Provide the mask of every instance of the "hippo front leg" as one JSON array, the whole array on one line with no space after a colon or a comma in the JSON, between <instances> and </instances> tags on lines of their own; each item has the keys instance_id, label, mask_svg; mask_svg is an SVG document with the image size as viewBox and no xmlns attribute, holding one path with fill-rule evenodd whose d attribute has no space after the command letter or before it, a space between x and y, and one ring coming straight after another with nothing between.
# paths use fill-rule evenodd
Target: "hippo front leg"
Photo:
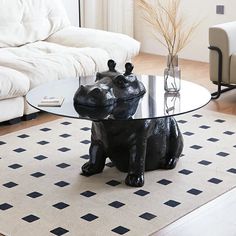
<instances>
[{"instance_id":1,"label":"hippo front leg","mask_svg":"<svg viewBox=\"0 0 236 236\"><path fill-rule=\"evenodd\" d=\"M146 138L142 137L138 137L138 138L137 142L133 145L132 146L130 150L130 154L129 165L128 174L125 180L125 183L130 186L135 187L142 187L144 184L144 179L145 163L146 151L146 147L147 141L146 143Z\"/></svg>"},{"instance_id":2,"label":"hippo front leg","mask_svg":"<svg viewBox=\"0 0 236 236\"><path fill-rule=\"evenodd\" d=\"M85 163L82 167L82 171L83 175L88 176L102 172L104 168L105 164L106 157L105 155L104 148L102 143L98 141L93 141L92 139L89 151L90 159L89 161Z\"/></svg>"}]
</instances>

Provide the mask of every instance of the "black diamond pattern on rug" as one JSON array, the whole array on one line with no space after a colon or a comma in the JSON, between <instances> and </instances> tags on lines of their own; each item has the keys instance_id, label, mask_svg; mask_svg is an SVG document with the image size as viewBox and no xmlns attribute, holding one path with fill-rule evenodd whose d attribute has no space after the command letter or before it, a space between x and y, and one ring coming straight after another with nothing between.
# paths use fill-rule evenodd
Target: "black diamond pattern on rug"
<instances>
[{"instance_id":1,"label":"black diamond pattern on rug","mask_svg":"<svg viewBox=\"0 0 236 236\"><path fill-rule=\"evenodd\" d=\"M50 231L51 233L57 236L61 236L69 232L69 231L61 227L57 227L59 228L56 228Z\"/></svg>"},{"instance_id":2,"label":"black diamond pattern on rug","mask_svg":"<svg viewBox=\"0 0 236 236\"><path fill-rule=\"evenodd\" d=\"M198 162L199 164L207 166L208 165L212 164L212 162L205 160L201 160L203 161Z\"/></svg>"},{"instance_id":3,"label":"black diamond pattern on rug","mask_svg":"<svg viewBox=\"0 0 236 236\"><path fill-rule=\"evenodd\" d=\"M92 142L89 140L84 140L80 142L83 144L90 144Z\"/></svg>"},{"instance_id":4,"label":"black diamond pattern on rug","mask_svg":"<svg viewBox=\"0 0 236 236\"><path fill-rule=\"evenodd\" d=\"M184 124L188 122L185 120L178 120L177 122L181 124Z\"/></svg>"},{"instance_id":5,"label":"black diamond pattern on rug","mask_svg":"<svg viewBox=\"0 0 236 236\"><path fill-rule=\"evenodd\" d=\"M50 142L43 140L38 142L37 143L37 144L42 145L50 144L48 143Z\"/></svg>"},{"instance_id":6,"label":"black diamond pattern on rug","mask_svg":"<svg viewBox=\"0 0 236 236\"><path fill-rule=\"evenodd\" d=\"M170 207L174 207L172 208L176 207L181 204L181 203L174 200L170 200L164 203L164 204Z\"/></svg>"},{"instance_id":7,"label":"black diamond pattern on rug","mask_svg":"<svg viewBox=\"0 0 236 236\"><path fill-rule=\"evenodd\" d=\"M224 134L228 135L232 135L236 133L235 132L229 131L225 131Z\"/></svg>"},{"instance_id":8,"label":"black diamond pattern on rug","mask_svg":"<svg viewBox=\"0 0 236 236\"><path fill-rule=\"evenodd\" d=\"M133 193L135 194L143 197L144 196L148 195L149 194L151 193L147 191L140 189L142 190L139 190Z\"/></svg>"},{"instance_id":9,"label":"black diamond pattern on rug","mask_svg":"<svg viewBox=\"0 0 236 236\"><path fill-rule=\"evenodd\" d=\"M0 204L0 210L4 211L9 209L13 207L13 206L7 203L2 203L4 204Z\"/></svg>"},{"instance_id":10,"label":"black diamond pattern on rug","mask_svg":"<svg viewBox=\"0 0 236 236\"><path fill-rule=\"evenodd\" d=\"M218 184L222 182L223 180L216 178L212 178L207 181L214 184Z\"/></svg>"},{"instance_id":11,"label":"black diamond pattern on rug","mask_svg":"<svg viewBox=\"0 0 236 236\"><path fill-rule=\"evenodd\" d=\"M203 116L199 114L195 114L191 117L200 118Z\"/></svg>"},{"instance_id":12,"label":"black diamond pattern on rug","mask_svg":"<svg viewBox=\"0 0 236 236\"><path fill-rule=\"evenodd\" d=\"M213 122L222 123L227 122L225 120L221 119L217 119Z\"/></svg>"},{"instance_id":13,"label":"black diamond pattern on rug","mask_svg":"<svg viewBox=\"0 0 236 236\"><path fill-rule=\"evenodd\" d=\"M51 129L49 128L43 128L39 130L45 132L51 131Z\"/></svg>"},{"instance_id":14,"label":"black diamond pattern on rug","mask_svg":"<svg viewBox=\"0 0 236 236\"><path fill-rule=\"evenodd\" d=\"M236 169L235 168L231 168L226 171L234 174L236 174Z\"/></svg>"},{"instance_id":15,"label":"black diamond pattern on rug","mask_svg":"<svg viewBox=\"0 0 236 236\"><path fill-rule=\"evenodd\" d=\"M212 127L205 125L203 125L198 128L205 129L205 130L210 128Z\"/></svg>"},{"instance_id":16,"label":"black diamond pattern on rug","mask_svg":"<svg viewBox=\"0 0 236 236\"><path fill-rule=\"evenodd\" d=\"M84 155L80 156L80 158L87 160L90 158L89 155Z\"/></svg>"},{"instance_id":17,"label":"black diamond pattern on rug","mask_svg":"<svg viewBox=\"0 0 236 236\"><path fill-rule=\"evenodd\" d=\"M197 150L201 149L203 147L198 145L192 145L194 146L190 146L190 148Z\"/></svg>"},{"instance_id":18,"label":"black diamond pattern on rug","mask_svg":"<svg viewBox=\"0 0 236 236\"><path fill-rule=\"evenodd\" d=\"M61 124L67 126L67 125L71 125L71 122L70 122L64 121L66 122L62 122Z\"/></svg>"},{"instance_id":19,"label":"black diamond pattern on rug","mask_svg":"<svg viewBox=\"0 0 236 236\"><path fill-rule=\"evenodd\" d=\"M144 212L146 213L141 214L139 217L149 221L155 218L157 216L148 212Z\"/></svg>"},{"instance_id":20,"label":"black diamond pattern on rug","mask_svg":"<svg viewBox=\"0 0 236 236\"><path fill-rule=\"evenodd\" d=\"M31 214L31 215L26 216L21 219L25 221L27 221L25 222L31 223L35 221L40 219L40 218L36 216Z\"/></svg>"},{"instance_id":21,"label":"black diamond pattern on rug","mask_svg":"<svg viewBox=\"0 0 236 236\"><path fill-rule=\"evenodd\" d=\"M217 155L223 157L225 157L229 155L229 153L224 152L220 152L215 155Z\"/></svg>"},{"instance_id":22,"label":"black diamond pattern on rug","mask_svg":"<svg viewBox=\"0 0 236 236\"><path fill-rule=\"evenodd\" d=\"M23 134L16 137L18 137L24 139L30 137L30 136L26 134Z\"/></svg>"},{"instance_id":23,"label":"black diamond pattern on rug","mask_svg":"<svg viewBox=\"0 0 236 236\"><path fill-rule=\"evenodd\" d=\"M30 175L34 177L36 178L40 178L39 177L45 176L45 174L40 172L36 172Z\"/></svg>"},{"instance_id":24,"label":"black diamond pattern on rug","mask_svg":"<svg viewBox=\"0 0 236 236\"><path fill-rule=\"evenodd\" d=\"M79 194L83 196L84 196L88 198L92 197L92 196L96 195L96 193L88 190L89 191L86 191Z\"/></svg>"},{"instance_id":25,"label":"black diamond pattern on rug","mask_svg":"<svg viewBox=\"0 0 236 236\"><path fill-rule=\"evenodd\" d=\"M114 207L115 208L119 208L125 205L124 203L118 201L114 201L110 203L107 205Z\"/></svg>"},{"instance_id":26,"label":"black diamond pattern on rug","mask_svg":"<svg viewBox=\"0 0 236 236\"><path fill-rule=\"evenodd\" d=\"M63 169L68 167L72 165L70 165L66 163L61 163L57 165L56 166Z\"/></svg>"},{"instance_id":27,"label":"black diamond pattern on rug","mask_svg":"<svg viewBox=\"0 0 236 236\"><path fill-rule=\"evenodd\" d=\"M120 182L115 180L111 180L105 183L108 185L113 186L113 187L118 185L122 183Z\"/></svg>"},{"instance_id":28,"label":"black diamond pattern on rug","mask_svg":"<svg viewBox=\"0 0 236 236\"><path fill-rule=\"evenodd\" d=\"M193 195L198 195L202 193L202 191L197 189L191 188L193 189L188 190L187 192Z\"/></svg>"},{"instance_id":29,"label":"black diamond pattern on rug","mask_svg":"<svg viewBox=\"0 0 236 236\"><path fill-rule=\"evenodd\" d=\"M22 165L16 163L14 164L8 166L8 167L13 169L17 169L22 167Z\"/></svg>"},{"instance_id":30,"label":"black diamond pattern on rug","mask_svg":"<svg viewBox=\"0 0 236 236\"><path fill-rule=\"evenodd\" d=\"M81 129L81 130L86 131L92 130L90 129L92 128L84 127L82 128Z\"/></svg>"},{"instance_id":31,"label":"black diamond pattern on rug","mask_svg":"<svg viewBox=\"0 0 236 236\"><path fill-rule=\"evenodd\" d=\"M43 155L37 155L39 156L35 156L34 158L41 161L42 160L49 158Z\"/></svg>"},{"instance_id":32,"label":"black diamond pattern on rug","mask_svg":"<svg viewBox=\"0 0 236 236\"><path fill-rule=\"evenodd\" d=\"M2 185L7 188L12 188L18 185L19 184L17 184L13 182L9 182Z\"/></svg>"},{"instance_id":33,"label":"black diamond pattern on rug","mask_svg":"<svg viewBox=\"0 0 236 236\"><path fill-rule=\"evenodd\" d=\"M71 135L69 134L63 134L61 135L60 136L60 137L65 138L71 137Z\"/></svg>"},{"instance_id":34,"label":"black diamond pattern on rug","mask_svg":"<svg viewBox=\"0 0 236 236\"><path fill-rule=\"evenodd\" d=\"M87 214L81 217L83 219L90 222L98 218L99 217L90 213Z\"/></svg>"},{"instance_id":35,"label":"black diamond pattern on rug","mask_svg":"<svg viewBox=\"0 0 236 236\"><path fill-rule=\"evenodd\" d=\"M130 231L129 229L122 226L119 226L111 230L112 231L120 235L123 235Z\"/></svg>"},{"instance_id":36,"label":"black diamond pattern on rug","mask_svg":"<svg viewBox=\"0 0 236 236\"><path fill-rule=\"evenodd\" d=\"M34 191L35 192L32 192L26 195L29 197L32 198L37 198L43 195L44 194L42 194L38 192Z\"/></svg>"},{"instance_id":37,"label":"black diamond pattern on rug","mask_svg":"<svg viewBox=\"0 0 236 236\"><path fill-rule=\"evenodd\" d=\"M6 142L0 141L0 145L2 145L6 144Z\"/></svg>"},{"instance_id":38,"label":"black diamond pattern on rug","mask_svg":"<svg viewBox=\"0 0 236 236\"><path fill-rule=\"evenodd\" d=\"M69 206L69 205L63 202L60 202L55 204L52 206L58 209L61 210Z\"/></svg>"},{"instance_id":39,"label":"black diamond pattern on rug","mask_svg":"<svg viewBox=\"0 0 236 236\"><path fill-rule=\"evenodd\" d=\"M186 169L182 169L182 170L178 172L184 175L188 175L194 172L191 171Z\"/></svg>"},{"instance_id":40,"label":"black diamond pattern on rug","mask_svg":"<svg viewBox=\"0 0 236 236\"><path fill-rule=\"evenodd\" d=\"M184 132L183 134L187 136L191 136L195 134L191 132L186 131L188 132Z\"/></svg>"},{"instance_id":41,"label":"black diamond pattern on rug","mask_svg":"<svg viewBox=\"0 0 236 236\"><path fill-rule=\"evenodd\" d=\"M214 142L218 142L220 140L216 138L210 138L206 140L209 140L207 141Z\"/></svg>"},{"instance_id":42,"label":"black diamond pattern on rug","mask_svg":"<svg viewBox=\"0 0 236 236\"><path fill-rule=\"evenodd\" d=\"M67 152L71 150L72 149L70 149L66 147L61 147L63 148L59 148L58 151L65 152Z\"/></svg>"},{"instance_id":43,"label":"black diamond pattern on rug","mask_svg":"<svg viewBox=\"0 0 236 236\"><path fill-rule=\"evenodd\" d=\"M18 149L14 149L13 151L19 153L25 152L27 150L23 148L16 148Z\"/></svg>"},{"instance_id":44,"label":"black diamond pattern on rug","mask_svg":"<svg viewBox=\"0 0 236 236\"><path fill-rule=\"evenodd\" d=\"M157 182L158 183L164 185L170 185L168 184L172 183L172 181L165 179L163 179Z\"/></svg>"},{"instance_id":45,"label":"black diamond pattern on rug","mask_svg":"<svg viewBox=\"0 0 236 236\"><path fill-rule=\"evenodd\" d=\"M64 187L70 185L68 182L62 181L60 181L54 184L55 185L59 187Z\"/></svg>"}]
</instances>

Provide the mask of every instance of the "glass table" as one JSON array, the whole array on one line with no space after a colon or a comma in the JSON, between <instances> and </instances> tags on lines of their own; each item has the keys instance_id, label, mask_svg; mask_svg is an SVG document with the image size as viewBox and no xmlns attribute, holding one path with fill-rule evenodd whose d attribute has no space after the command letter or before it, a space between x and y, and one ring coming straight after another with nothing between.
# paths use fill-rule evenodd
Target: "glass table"
<instances>
[{"instance_id":1,"label":"glass table","mask_svg":"<svg viewBox=\"0 0 236 236\"><path fill-rule=\"evenodd\" d=\"M183 148L183 138L176 121L174 117L178 115L186 113L199 109L207 104L211 98L210 92L203 87L194 83L182 80L181 83L181 89L179 93L166 93L164 90L164 82L163 77L148 75L141 75L136 77L142 82L146 89L146 93L141 97L123 102L118 103L114 106L87 109L74 106L73 99L75 93L80 85L93 84L95 80L95 76L81 77L74 79L65 79L46 83L31 90L26 97L28 103L35 108L52 114L79 119L86 119L92 121L91 137L91 143L89 151L90 160L82 166L82 173L87 176L102 172L105 165L106 158L109 157L115 166L122 171L128 172L125 182L128 185L138 187L143 186L144 182L144 170L171 169L175 167ZM61 107L39 107L38 105L44 96L60 97L64 97L64 101Z\"/></svg>"},{"instance_id":2,"label":"glass table","mask_svg":"<svg viewBox=\"0 0 236 236\"><path fill-rule=\"evenodd\" d=\"M181 83L181 89L179 93L166 93L164 90L164 84L163 77L148 75L139 75L138 78L144 85L146 89L144 96L140 99L135 112L132 116L133 120L141 119L152 119L170 116L174 116L190 112L198 109L206 105L210 101L211 97L209 91L203 87L194 83L182 80ZM93 84L95 80L95 76L89 76L85 77L80 77L77 79L66 79L48 82L33 89L27 94L26 98L28 103L35 108L50 113L67 117L97 121L102 120L106 120L111 118L109 115L103 118L89 117L78 114L73 105L73 96L80 85ZM39 107L38 105L44 96L49 96L56 97L60 96L64 97L64 101L61 107Z\"/></svg>"}]
</instances>

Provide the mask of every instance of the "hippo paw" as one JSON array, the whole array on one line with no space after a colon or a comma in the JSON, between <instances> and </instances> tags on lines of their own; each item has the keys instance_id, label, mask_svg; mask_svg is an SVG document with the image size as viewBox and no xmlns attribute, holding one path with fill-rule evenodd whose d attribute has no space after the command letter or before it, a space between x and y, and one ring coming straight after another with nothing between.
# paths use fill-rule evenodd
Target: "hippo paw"
<instances>
[{"instance_id":1,"label":"hippo paw","mask_svg":"<svg viewBox=\"0 0 236 236\"><path fill-rule=\"evenodd\" d=\"M135 187L142 187L144 184L144 176L143 174L139 175L133 174L128 174L125 180L125 183L130 186Z\"/></svg>"},{"instance_id":2,"label":"hippo paw","mask_svg":"<svg viewBox=\"0 0 236 236\"><path fill-rule=\"evenodd\" d=\"M82 174L85 176L90 176L94 174L96 174L102 172L102 169L95 168L97 167L89 162L86 162L82 167Z\"/></svg>"},{"instance_id":3,"label":"hippo paw","mask_svg":"<svg viewBox=\"0 0 236 236\"><path fill-rule=\"evenodd\" d=\"M177 163L178 159L179 158L172 157L174 158L169 159L167 163L166 161L165 168L166 169L174 169Z\"/></svg>"}]
</instances>

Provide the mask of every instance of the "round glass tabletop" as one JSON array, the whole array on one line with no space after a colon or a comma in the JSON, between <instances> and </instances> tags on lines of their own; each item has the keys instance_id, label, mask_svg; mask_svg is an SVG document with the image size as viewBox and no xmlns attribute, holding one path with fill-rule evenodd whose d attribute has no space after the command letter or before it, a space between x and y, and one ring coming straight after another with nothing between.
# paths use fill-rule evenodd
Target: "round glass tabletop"
<instances>
[{"instance_id":1,"label":"round glass tabletop","mask_svg":"<svg viewBox=\"0 0 236 236\"><path fill-rule=\"evenodd\" d=\"M210 92L203 87L194 83L182 80L181 81L181 89L179 93L167 93L164 89L164 80L162 76L144 75L137 75L137 78L142 82L146 89L146 93L141 97L118 103L113 106L86 109L85 107L74 107L73 98L76 91L80 85L93 84L95 80L95 76L80 77L76 79L65 79L56 81L52 81L39 86L29 91L26 97L27 102L36 109L48 112L54 114L67 117L92 120L95 121L100 121L110 119L118 120L135 119L149 119L179 115L196 110L206 105L210 101L211 97ZM38 105L44 96L51 97L63 97L64 101L60 107L39 107Z\"/></svg>"}]
</instances>

